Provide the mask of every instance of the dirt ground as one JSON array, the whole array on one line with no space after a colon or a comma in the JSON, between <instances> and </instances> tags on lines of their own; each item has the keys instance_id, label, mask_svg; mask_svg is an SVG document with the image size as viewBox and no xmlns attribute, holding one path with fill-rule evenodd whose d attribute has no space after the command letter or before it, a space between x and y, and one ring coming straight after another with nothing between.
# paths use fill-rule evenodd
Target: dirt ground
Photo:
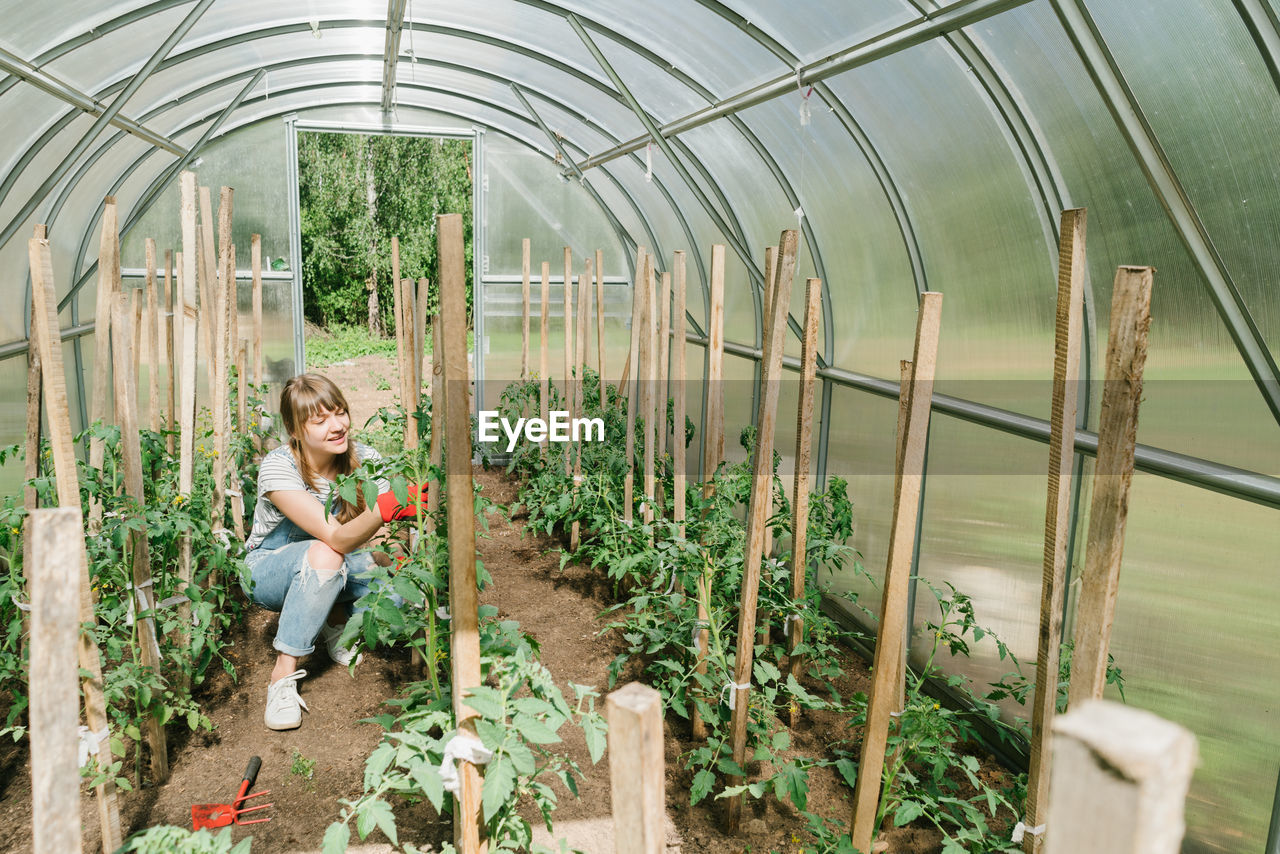
<instances>
[{"instance_id":1,"label":"dirt ground","mask_svg":"<svg viewBox=\"0 0 1280 854\"><path fill-rule=\"evenodd\" d=\"M381 738L381 727L359 721L387 710L382 704L415 675L404 653L369 653L352 676L319 653L302 662L309 675L300 684L300 694L310 707L301 728L287 732L269 732L262 723L266 681L273 662L271 646L278 615L252 608L228 651L239 675L236 682L219 671L198 698L216 727L212 733L189 734L180 726L169 726L172 775L166 785L119 793L125 835L159 823L189 825L191 804L232 800L250 755L264 760L255 791L270 789L271 822L234 829L236 839L252 834L254 854L318 851L324 830L340 813L340 800L360 794L365 760ZM497 606L502 617L516 620L540 643L543 660L570 698L570 681L607 691L607 666L622 648L620 639L602 632L611 591L601 572L571 565L559 571L559 541L523 532L523 519L494 517L488 535L478 538L479 555L495 580L480 601ZM708 801L689 807L690 778L679 758L694 747L686 723L673 716L666 723L668 854L738 854L767 851L794 853L808 836L794 810L772 798L746 802L741 836L723 834L723 802ZM578 800L561 790L555 837L591 854L613 851L608 755L593 767L581 731L566 724L562 747L583 771ZM25 742L0 744L0 851L31 851L29 756ZM321 370L345 388L356 425L391 400L394 391L378 388L379 378L392 376L388 360L374 356ZM856 734L835 713L808 713L793 732L793 754L824 757L836 742L856 748ZM810 810L847 821L852 793L832 769L815 769L811 775ZM427 847L448 837L448 828L427 804L395 806L402 840ZM931 854L940 848L937 832L907 827L890 834L890 852ZM490 497L506 506L515 501L517 485L501 473L476 469L476 480ZM866 663L850 652L838 687L844 696L870 688ZM95 808L87 789L81 806L86 851L100 850ZM352 844L352 852L390 851L388 843L376 829L364 844ZM989 757L983 771L999 774ZM537 841L555 842L543 830Z\"/></svg>"}]
</instances>

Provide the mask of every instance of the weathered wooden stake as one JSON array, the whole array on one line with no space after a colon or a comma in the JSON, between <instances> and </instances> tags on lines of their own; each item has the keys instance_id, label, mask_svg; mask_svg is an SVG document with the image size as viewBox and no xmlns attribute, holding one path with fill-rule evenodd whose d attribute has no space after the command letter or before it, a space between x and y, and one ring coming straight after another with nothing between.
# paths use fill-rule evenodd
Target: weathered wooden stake
<instances>
[{"instance_id":1,"label":"weathered wooden stake","mask_svg":"<svg viewBox=\"0 0 1280 854\"><path fill-rule=\"evenodd\" d=\"M56 304L56 294L49 243L43 239L31 239L29 243L29 260L32 279L32 297L38 322L33 328L36 346L40 348L43 390L49 428L59 506L78 510L80 503L79 481L71 428ZM89 629L79 632L77 644L79 667L85 674L81 681L86 721L91 733L102 733L108 729L100 656L95 641L96 620L84 539L77 539L70 544L74 553L71 558L78 563L79 621ZM114 852L123 843L114 781L109 779L95 789L104 853ZM98 741L97 754L100 767L107 768L113 761L108 741L105 737Z\"/></svg>"},{"instance_id":2,"label":"weathered wooden stake","mask_svg":"<svg viewBox=\"0 0 1280 854\"><path fill-rule=\"evenodd\" d=\"M624 484L624 521L629 524L633 519L634 489L635 421L639 405L637 383L628 383L628 373L631 365L638 364L640 343L642 336L643 301L645 288L646 250L642 246L637 251L636 277L633 285L629 356L625 364L619 386L620 394L625 386L627 405L625 449L627 468Z\"/></svg>"},{"instance_id":3,"label":"weathered wooden stake","mask_svg":"<svg viewBox=\"0 0 1280 854\"><path fill-rule=\"evenodd\" d=\"M769 292L762 359L762 380L757 412L757 434L753 465L752 489L748 510L737 646L733 682L728 688L731 708L733 759L739 768L745 768L747 728L759 582L764 550L766 522L771 511L768 500L771 490L776 415L787 313L795 268L798 233L793 229L781 233L777 259ZM741 811L741 795L728 799L727 810L728 830L732 833L738 833ZM729 778L729 785L739 785L743 781L735 775Z\"/></svg>"},{"instance_id":4,"label":"weathered wooden stake","mask_svg":"<svg viewBox=\"0 0 1280 854\"><path fill-rule=\"evenodd\" d=\"M803 657L795 651L803 641L804 624L801 612L804 603L807 563L807 527L809 512L809 472L812 446L814 391L816 373L817 339L821 313L821 279L809 278L806 283L804 330L802 345L792 503L792 516L791 593L797 609L786 619L784 628L789 626L789 673L798 680L803 672ZM799 708L793 701L789 708L792 727L798 722Z\"/></svg>"},{"instance_id":5,"label":"weathered wooden stake","mask_svg":"<svg viewBox=\"0 0 1280 854\"><path fill-rule=\"evenodd\" d=\"M263 301L261 234L253 234L251 239L252 302L253 384L258 385L263 382L264 364L262 345Z\"/></svg>"},{"instance_id":6,"label":"weathered wooden stake","mask_svg":"<svg viewBox=\"0 0 1280 854\"><path fill-rule=\"evenodd\" d=\"M145 505L144 482L138 426L136 390L137 378L131 369L133 356L125 344L133 339L127 301L124 294L118 294L112 311L113 353L113 370L115 377L115 400L121 435L121 463L125 494L141 510ZM132 588L128 593L134 600L140 662L158 674L163 673L154 618L154 599L148 538L144 532L134 530L130 535L131 546ZM149 749L153 782L161 784L168 780L169 770L166 736L159 720L154 716L148 716L141 723Z\"/></svg>"},{"instance_id":7,"label":"weathered wooden stake","mask_svg":"<svg viewBox=\"0 0 1280 854\"><path fill-rule=\"evenodd\" d=\"M604 290L603 251L597 249L595 255L595 280L597 311L597 321L598 377L599 385L600 407L602 414L608 402L605 375L606 369L605 346L605 311Z\"/></svg>"},{"instance_id":8,"label":"weathered wooden stake","mask_svg":"<svg viewBox=\"0 0 1280 854\"><path fill-rule=\"evenodd\" d=\"M214 374L211 411L214 445L212 522L214 531L224 527L227 493L229 426L228 385L228 347L230 283L234 276L234 262L232 252L233 189L223 186L220 191L218 218L218 275L210 275L208 280L213 294L212 305L214 317L211 327L212 359ZM211 574L210 583L217 583Z\"/></svg>"},{"instance_id":9,"label":"weathered wooden stake","mask_svg":"<svg viewBox=\"0 0 1280 854\"><path fill-rule=\"evenodd\" d=\"M896 496L883 591L882 618L878 629L873 676L854 800L852 839L854 847L870 851L876 823L890 716L898 702L897 672L894 663L902 654L909 580L920 492L922 487L924 454L934 381L942 299L942 293L926 292L921 296L913 357L914 373L906 419L901 484Z\"/></svg>"},{"instance_id":10,"label":"weathered wooden stake","mask_svg":"<svg viewBox=\"0 0 1280 854\"><path fill-rule=\"evenodd\" d=\"M1066 210L1061 214L1053 385L1051 407L1048 479L1038 645L1032 713L1032 730L1030 764L1024 823L1032 828L1044 823L1052 768L1052 740L1047 737L1056 709L1065 586L1067 573L1071 494L1083 320L1086 226L1086 212L1083 208ZM1025 834L1023 847L1026 854L1035 854L1042 848L1042 834Z\"/></svg>"},{"instance_id":11,"label":"weathered wooden stake","mask_svg":"<svg viewBox=\"0 0 1280 854\"><path fill-rule=\"evenodd\" d=\"M529 347L530 325L530 285L531 247L529 238L523 238L522 243L522 335L521 368L520 378L522 382L528 381L529 375Z\"/></svg>"},{"instance_id":12,"label":"weathered wooden stake","mask_svg":"<svg viewBox=\"0 0 1280 854\"><path fill-rule=\"evenodd\" d=\"M426 346L427 326L431 319L426 310L429 304L430 282L426 277L420 277L417 282L417 293L415 299L416 314L415 319L415 376L416 388L414 398L416 407L421 405L423 385L427 380L430 363Z\"/></svg>"},{"instance_id":13,"label":"weathered wooden stake","mask_svg":"<svg viewBox=\"0 0 1280 854\"><path fill-rule=\"evenodd\" d=\"M706 422L703 426L703 454L702 465L703 497L708 498L714 494L713 476L723 458L724 432L724 390L723 386L725 245L714 244L711 251L708 329L708 354L706 382L704 387ZM696 672L704 676L707 671L706 656L710 638L708 623L709 615L706 605L710 596L710 581L704 572L698 579L697 625L699 629L698 635ZM691 717L692 733L695 739L705 740L708 735L705 723L695 704Z\"/></svg>"},{"instance_id":14,"label":"weathered wooden stake","mask_svg":"<svg viewBox=\"0 0 1280 854\"><path fill-rule=\"evenodd\" d=\"M431 319L431 330L433 343L431 389L431 431L429 443L429 463L442 472L447 403L444 387L444 366L441 336L441 316L438 311ZM435 528L434 516L439 507L439 489L433 489L428 492L428 517L425 527L428 533L433 532Z\"/></svg>"},{"instance_id":15,"label":"weathered wooden stake","mask_svg":"<svg viewBox=\"0 0 1280 854\"><path fill-rule=\"evenodd\" d=\"M197 270L199 257L196 221L196 186L194 173L183 172L180 177L181 198L180 207L183 252L178 254L178 286L182 315L181 327L183 336L181 397L178 416L180 428L179 495L189 501L193 485L197 386L197 337L202 329L197 306ZM179 580L184 593L193 580L192 541L189 533L181 536L179 551ZM178 604L179 622L179 638L183 648L189 648L191 639L191 610L189 601ZM184 686L189 684L187 677L182 676Z\"/></svg>"},{"instance_id":16,"label":"weathered wooden stake","mask_svg":"<svg viewBox=\"0 0 1280 854\"><path fill-rule=\"evenodd\" d=\"M31 481L39 475L42 432L41 407L41 360L35 337L39 319L35 313L35 304L33 299L29 313L29 333L27 351L27 383L24 464L24 508L29 514L38 507L38 494ZM33 559L31 553L32 536L29 529L22 538L23 548L22 567L30 567ZM48 231L42 226L37 226L36 239L44 239ZM28 622L24 614L24 634Z\"/></svg>"},{"instance_id":17,"label":"weathered wooden stake","mask_svg":"<svg viewBox=\"0 0 1280 854\"><path fill-rule=\"evenodd\" d=\"M80 798L80 777L77 767L78 692L76 647L79 631L76 562L68 559L68 550L84 551L85 535L79 506L32 511L27 528L33 562L25 566L32 610L31 616L29 708L32 791L32 838L34 854L62 854L81 851Z\"/></svg>"},{"instance_id":18,"label":"weathered wooden stake","mask_svg":"<svg viewBox=\"0 0 1280 854\"><path fill-rule=\"evenodd\" d=\"M166 402L164 423L167 431L166 444L168 453L172 455L175 449L176 407L176 387L178 374L175 359L175 330L181 326L176 321L174 290L174 262L172 250L166 250L164 258L164 307L162 321L159 326L157 334L161 335L165 343L165 366Z\"/></svg>"},{"instance_id":19,"label":"weathered wooden stake","mask_svg":"<svg viewBox=\"0 0 1280 854\"><path fill-rule=\"evenodd\" d=\"M415 304L413 280L407 278L400 281L398 286L400 294L400 316L397 328L401 357L400 372L403 391L402 399L406 413L406 423L404 439L405 448L414 448L418 447L418 433L416 411L418 403L418 384L416 380L418 359L415 353L415 340L414 328L417 313Z\"/></svg>"},{"instance_id":20,"label":"weathered wooden stake","mask_svg":"<svg viewBox=\"0 0 1280 854\"><path fill-rule=\"evenodd\" d=\"M670 369L672 276L670 272L663 272L660 279L658 341L656 381L656 457L660 462L667 453L668 427L666 415L667 411L667 402L670 398L669 377ZM659 489L659 505L663 496Z\"/></svg>"},{"instance_id":21,"label":"weathered wooden stake","mask_svg":"<svg viewBox=\"0 0 1280 854\"><path fill-rule=\"evenodd\" d=\"M114 196L107 196L104 200L99 254L98 281L95 316L95 352L92 396L90 414L90 421L108 423L111 396L108 378L111 364L110 343L111 308L114 295L121 289L117 206ZM103 467L105 452L102 438L90 438L89 463L91 468L99 470ZM93 496L89 506L88 532L95 535L100 527L102 510L101 503Z\"/></svg>"},{"instance_id":22,"label":"weathered wooden stake","mask_svg":"<svg viewBox=\"0 0 1280 854\"><path fill-rule=\"evenodd\" d=\"M160 345L161 335L157 291L157 276L156 272L157 254L155 241L148 237L145 241L146 273L146 336L148 347L148 395L149 424L151 431L159 433L161 426L160 381L161 372L160 363Z\"/></svg>"},{"instance_id":23,"label":"weathered wooden stake","mask_svg":"<svg viewBox=\"0 0 1280 854\"><path fill-rule=\"evenodd\" d=\"M447 403L446 452L450 570L451 659L454 712L460 737L476 738L476 713L466 702L466 691L481 684L476 581L474 516L467 344L465 280L461 215L454 214L437 216L437 232L439 236L441 329ZM480 805L481 783L478 767L462 759L458 763L460 782L454 829L455 845L464 854L477 854L480 850Z\"/></svg>"},{"instance_id":24,"label":"weathered wooden stake","mask_svg":"<svg viewBox=\"0 0 1280 854\"><path fill-rule=\"evenodd\" d=\"M606 698L612 810L614 822L615 852L619 854L663 854L665 847L664 739L661 695L654 688L633 681L611 693Z\"/></svg>"},{"instance_id":25,"label":"weathered wooden stake","mask_svg":"<svg viewBox=\"0 0 1280 854\"><path fill-rule=\"evenodd\" d=\"M1147 350L1153 268L1124 266L1118 268L1114 285L1102 404L1099 417L1098 446L1089 519L1085 564L1076 615L1069 707L1089 698L1100 699L1104 689L1111 632L1117 596L1134 459L1138 415Z\"/></svg>"},{"instance_id":26,"label":"weathered wooden stake","mask_svg":"<svg viewBox=\"0 0 1280 854\"><path fill-rule=\"evenodd\" d=\"M574 355L572 295L572 248L565 246L563 250L563 261L564 265L563 280L564 346L564 373L563 377L564 403L572 419L576 410L575 391L575 382L573 373ZM572 473L572 466L570 444L566 443L564 447L564 469L567 477Z\"/></svg>"},{"instance_id":27,"label":"weathered wooden stake","mask_svg":"<svg viewBox=\"0 0 1280 854\"><path fill-rule=\"evenodd\" d=\"M656 416L657 406L657 325L656 284L653 254L646 254L645 273L645 289L641 306L642 311L640 345L636 379L640 386L639 411L644 426L643 481L643 500L641 517L643 522L650 523L654 520L656 497L656 480L655 459L657 426Z\"/></svg>"},{"instance_id":28,"label":"weathered wooden stake","mask_svg":"<svg viewBox=\"0 0 1280 854\"><path fill-rule=\"evenodd\" d=\"M576 328L577 332L575 351L575 369L573 382L576 407L570 418L585 416L585 408L583 404L585 385L583 379L584 357L587 346L590 302L590 289L592 274L592 261L587 259L585 273L578 279L578 311ZM574 465L573 471L575 502L582 478L582 442L576 442L573 447ZM577 551L580 537L580 522L576 520L571 524L570 551Z\"/></svg>"},{"instance_id":29,"label":"weathered wooden stake","mask_svg":"<svg viewBox=\"0 0 1280 854\"><path fill-rule=\"evenodd\" d=\"M200 240L198 244L201 332L201 351L205 353L207 379L211 407L216 383L216 355L218 351L215 339L218 319L217 272L218 251L214 239L214 221L210 188L201 186L200 191Z\"/></svg>"},{"instance_id":30,"label":"weathered wooden stake","mask_svg":"<svg viewBox=\"0 0 1280 854\"><path fill-rule=\"evenodd\" d=\"M1185 830L1184 805L1198 753L1195 736L1188 730L1144 710L1099 700L1085 700L1052 723L1054 757L1044 850L1050 854L1178 854Z\"/></svg>"},{"instance_id":31,"label":"weathered wooden stake","mask_svg":"<svg viewBox=\"0 0 1280 854\"><path fill-rule=\"evenodd\" d=\"M768 314L768 306L772 305L773 297L772 289L776 279L776 266L778 258L777 247L767 247L765 253L764 302L766 318ZM766 524L764 530L764 556L766 560L773 558L774 544L774 533L771 525ZM766 518L773 516L775 489L773 479L773 471L771 466L766 499ZM766 646L770 643L768 613L766 612L759 621L760 631L759 643ZM761 391L763 391L764 375L761 371Z\"/></svg>"},{"instance_id":32,"label":"weathered wooden stake","mask_svg":"<svg viewBox=\"0 0 1280 854\"><path fill-rule=\"evenodd\" d=\"M686 252L678 250L673 254L674 297L675 303L672 310L673 322L673 332L671 360L671 378L674 388L673 419L674 425L672 451L673 455L673 520L678 526L678 534L682 539L685 535L687 460L687 450L685 429L686 409Z\"/></svg>"}]
</instances>

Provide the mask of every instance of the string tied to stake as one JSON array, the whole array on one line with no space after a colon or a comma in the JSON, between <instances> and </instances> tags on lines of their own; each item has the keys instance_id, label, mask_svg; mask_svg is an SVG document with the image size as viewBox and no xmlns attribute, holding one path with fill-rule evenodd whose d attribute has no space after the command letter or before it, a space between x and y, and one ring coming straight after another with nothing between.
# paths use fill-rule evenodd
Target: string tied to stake
<instances>
[{"instance_id":1,"label":"string tied to stake","mask_svg":"<svg viewBox=\"0 0 1280 854\"><path fill-rule=\"evenodd\" d=\"M710 625L709 621L699 619L694 621L692 632L692 642L695 652L701 652L701 632L705 629L709 629Z\"/></svg>"},{"instance_id":2,"label":"string tied to stake","mask_svg":"<svg viewBox=\"0 0 1280 854\"><path fill-rule=\"evenodd\" d=\"M1045 832L1046 826L1044 823L1033 826L1026 825L1024 822L1020 821L1016 823L1012 832L1011 841L1016 844L1023 842L1024 834L1030 833L1033 836L1040 836Z\"/></svg>"},{"instance_id":3,"label":"string tied to stake","mask_svg":"<svg viewBox=\"0 0 1280 854\"><path fill-rule=\"evenodd\" d=\"M737 683L730 680L726 684L722 690L722 698L727 691L728 695L728 704L730 711L735 710L736 704L736 692L739 690L748 690L751 686L749 681L744 683Z\"/></svg>"},{"instance_id":4,"label":"string tied to stake","mask_svg":"<svg viewBox=\"0 0 1280 854\"><path fill-rule=\"evenodd\" d=\"M79 737L77 751L78 767L83 768L88 764L90 754L97 752L101 743L109 737L109 731L107 727L95 732L91 731L88 726L81 725L77 728Z\"/></svg>"},{"instance_id":5,"label":"string tied to stake","mask_svg":"<svg viewBox=\"0 0 1280 854\"><path fill-rule=\"evenodd\" d=\"M451 619L451 616L448 610L445 606L439 606L435 611L436 617L442 620L447 621Z\"/></svg>"},{"instance_id":6,"label":"string tied to stake","mask_svg":"<svg viewBox=\"0 0 1280 854\"><path fill-rule=\"evenodd\" d=\"M446 744L439 771L444 790L456 795L460 788L460 778L455 764L458 759L474 765L488 764L492 757L492 752L473 736L457 733Z\"/></svg>"}]
</instances>

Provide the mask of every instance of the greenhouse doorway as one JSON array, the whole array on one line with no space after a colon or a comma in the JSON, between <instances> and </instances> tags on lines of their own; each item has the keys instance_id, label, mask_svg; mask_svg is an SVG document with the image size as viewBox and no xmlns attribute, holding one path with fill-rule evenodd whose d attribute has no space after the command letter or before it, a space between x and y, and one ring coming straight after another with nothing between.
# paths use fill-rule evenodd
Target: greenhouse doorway
<instances>
[{"instance_id":1,"label":"greenhouse doorway","mask_svg":"<svg viewBox=\"0 0 1280 854\"><path fill-rule=\"evenodd\" d=\"M429 280L425 316L437 310L435 216L440 213L462 213L467 267L467 313L473 331L468 342L483 340L483 317L473 308L483 304L478 260L483 258L482 212L483 130L450 129L309 121L289 116L290 212L295 265L293 288L296 363L304 370L328 370L340 384L347 373L348 396L375 401L395 389L395 321L392 266L392 237L398 238L401 279ZM475 401L483 398L483 360L473 352ZM353 398L353 415L368 415ZM385 357L388 370L378 368Z\"/></svg>"}]
</instances>

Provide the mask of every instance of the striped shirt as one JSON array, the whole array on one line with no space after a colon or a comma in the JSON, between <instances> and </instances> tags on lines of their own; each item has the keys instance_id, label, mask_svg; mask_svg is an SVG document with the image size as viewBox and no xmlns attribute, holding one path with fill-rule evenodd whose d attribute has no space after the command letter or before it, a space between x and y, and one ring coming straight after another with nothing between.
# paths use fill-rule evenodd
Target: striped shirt
<instances>
[{"instance_id":1,"label":"striped shirt","mask_svg":"<svg viewBox=\"0 0 1280 854\"><path fill-rule=\"evenodd\" d=\"M254 549L276 528L285 517L276 505L267 498L268 494L276 490L306 490L323 505L328 499L333 483L319 475L314 479L319 486L304 483L300 469L289 446L282 445L267 453L261 462L258 478L258 495L250 535L246 543L246 549ZM375 449L360 443L356 443L356 454L360 462L382 459ZM388 482L380 478L375 481L380 494L390 489Z\"/></svg>"}]
</instances>

